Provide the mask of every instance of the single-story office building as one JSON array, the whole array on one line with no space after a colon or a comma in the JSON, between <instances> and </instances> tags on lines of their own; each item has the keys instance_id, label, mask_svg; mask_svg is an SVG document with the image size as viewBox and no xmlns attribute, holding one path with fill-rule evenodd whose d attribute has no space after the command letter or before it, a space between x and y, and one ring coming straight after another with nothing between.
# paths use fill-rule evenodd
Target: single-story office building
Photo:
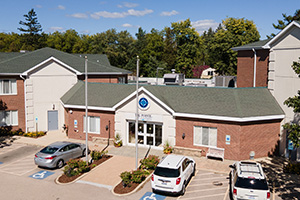
<instances>
[{"instance_id":1,"label":"single-story office building","mask_svg":"<svg viewBox=\"0 0 300 200\"><path fill-rule=\"evenodd\" d=\"M139 88L139 109L138 142L140 146L161 149L167 142L176 149L200 151L205 156L209 148L224 149L224 158L234 160L249 159L250 152L255 151L255 158L267 156L275 151L280 131L280 122L284 117L284 113L272 95L267 88L218 88L171 86L156 86L144 85ZM88 127L90 140L97 138L108 139L120 135L124 145L135 146L136 85L120 84L88 83ZM85 139L85 120L84 81L79 81L60 99L65 111L65 122L68 127L68 137L76 139Z\"/></svg>"}]
</instances>

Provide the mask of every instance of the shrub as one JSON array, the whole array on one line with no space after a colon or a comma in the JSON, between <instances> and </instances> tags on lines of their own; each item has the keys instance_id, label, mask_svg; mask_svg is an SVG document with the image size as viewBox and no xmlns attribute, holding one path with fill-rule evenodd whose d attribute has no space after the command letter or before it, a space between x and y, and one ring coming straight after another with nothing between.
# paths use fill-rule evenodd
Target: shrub
<instances>
[{"instance_id":1,"label":"shrub","mask_svg":"<svg viewBox=\"0 0 300 200\"><path fill-rule=\"evenodd\" d=\"M164 147L163 151L165 154L169 154L173 152L173 149L170 145L168 141L166 141L165 145L162 147Z\"/></svg>"},{"instance_id":2,"label":"shrub","mask_svg":"<svg viewBox=\"0 0 300 200\"><path fill-rule=\"evenodd\" d=\"M132 176L132 180L130 180L134 183L141 183L144 179L145 181L146 176L150 174L148 171L139 169L134 171L133 171L131 175Z\"/></svg>"},{"instance_id":3,"label":"shrub","mask_svg":"<svg viewBox=\"0 0 300 200\"><path fill-rule=\"evenodd\" d=\"M296 174L300 175L300 163L294 162L289 162L288 164L283 167L283 171L286 173L289 173Z\"/></svg>"},{"instance_id":4,"label":"shrub","mask_svg":"<svg viewBox=\"0 0 300 200\"><path fill-rule=\"evenodd\" d=\"M88 166L86 162L79 159L73 159L68 162L63 171L65 175L69 177L77 175L90 171L90 167Z\"/></svg>"},{"instance_id":5,"label":"shrub","mask_svg":"<svg viewBox=\"0 0 300 200\"><path fill-rule=\"evenodd\" d=\"M114 146L117 147L121 147L122 145L122 143L121 136L118 134L117 133L114 141Z\"/></svg>"},{"instance_id":6,"label":"shrub","mask_svg":"<svg viewBox=\"0 0 300 200\"><path fill-rule=\"evenodd\" d=\"M140 163L141 163L140 167L141 169L154 170L158 164L160 160L159 160L158 156L153 155L149 155L148 157L141 160Z\"/></svg>"},{"instance_id":7,"label":"shrub","mask_svg":"<svg viewBox=\"0 0 300 200\"><path fill-rule=\"evenodd\" d=\"M108 151L99 151L93 150L91 154L92 159L94 160L98 160L102 158L102 157L108 153Z\"/></svg>"},{"instance_id":8,"label":"shrub","mask_svg":"<svg viewBox=\"0 0 300 200\"><path fill-rule=\"evenodd\" d=\"M122 179L123 187L129 186L130 188L131 179L132 175L131 177L131 172L125 171L126 172L122 172L120 175L121 179Z\"/></svg>"}]
</instances>

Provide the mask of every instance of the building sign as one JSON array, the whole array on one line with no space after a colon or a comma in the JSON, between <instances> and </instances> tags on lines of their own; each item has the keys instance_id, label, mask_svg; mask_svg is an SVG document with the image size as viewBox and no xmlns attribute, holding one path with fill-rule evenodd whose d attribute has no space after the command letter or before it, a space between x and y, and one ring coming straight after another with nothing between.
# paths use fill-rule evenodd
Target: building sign
<instances>
[{"instance_id":1,"label":"building sign","mask_svg":"<svg viewBox=\"0 0 300 200\"><path fill-rule=\"evenodd\" d=\"M77 128L78 123L77 120L74 120L74 128Z\"/></svg>"},{"instance_id":2,"label":"building sign","mask_svg":"<svg viewBox=\"0 0 300 200\"><path fill-rule=\"evenodd\" d=\"M288 150L293 150L293 148L294 150L293 143L290 139L288 142Z\"/></svg>"},{"instance_id":3,"label":"building sign","mask_svg":"<svg viewBox=\"0 0 300 200\"><path fill-rule=\"evenodd\" d=\"M140 97L139 103L139 107L144 110L148 108L149 107L149 103L147 99L143 97L141 99Z\"/></svg>"},{"instance_id":4,"label":"building sign","mask_svg":"<svg viewBox=\"0 0 300 200\"><path fill-rule=\"evenodd\" d=\"M231 141L230 135L226 135L226 144L229 145L230 143L230 139Z\"/></svg>"}]
</instances>

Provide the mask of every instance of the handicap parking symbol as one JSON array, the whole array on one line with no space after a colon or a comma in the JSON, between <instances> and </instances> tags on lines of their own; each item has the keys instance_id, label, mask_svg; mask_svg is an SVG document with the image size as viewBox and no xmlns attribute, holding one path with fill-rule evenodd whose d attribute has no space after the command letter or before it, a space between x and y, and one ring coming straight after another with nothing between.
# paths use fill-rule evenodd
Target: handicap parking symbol
<instances>
[{"instance_id":1,"label":"handicap parking symbol","mask_svg":"<svg viewBox=\"0 0 300 200\"><path fill-rule=\"evenodd\" d=\"M163 200L167 197L161 195L155 194L151 192L147 192L143 195L143 197L139 199L141 200Z\"/></svg>"},{"instance_id":2,"label":"handicap parking symbol","mask_svg":"<svg viewBox=\"0 0 300 200\"><path fill-rule=\"evenodd\" d=\"M36 179L44 179L49 176L53 174L54 174L54 172L50 172L45 170L41 171L40 171L34 174L33 174L30 176L29 177Z\"/></svg>"}]
</instances>

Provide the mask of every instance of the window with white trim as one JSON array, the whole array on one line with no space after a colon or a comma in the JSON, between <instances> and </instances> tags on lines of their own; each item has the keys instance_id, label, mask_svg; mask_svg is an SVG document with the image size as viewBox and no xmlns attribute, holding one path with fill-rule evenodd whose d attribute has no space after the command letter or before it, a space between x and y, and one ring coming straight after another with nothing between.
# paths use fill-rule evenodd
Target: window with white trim
<instances>
[{"instance_id":1,"label":"window with white trim","mask_svg":"<svg viewBox=\"0 0 300 200\"><path fill-rule=\"evenodd\" d=\"M217 128L210 127L206 127L194 126L194 145L202 146L206 146L217 147Z\"/></svg>"},{"instance_id":2,"label":"window with white trim","mask_svg":"<svg viewBox=\"0 0 300 200\"><path fill-rule=\"evenodd\" d=\"M88 116L88 132L91 133L95 133L100 134L100 117L90 116ZM85 116L83 117L84 123L84 131L83 129L84 133L86 129L86 123Z\"/></svg>"},{"instance_id":3,"label":"window with white trim","mask_svg":"<svg viewBox=\"0 0 300 200\"><path fill-rule=\"evenodd\" d=\"M17 86L16 79L0 79L0 94L17 94Z\"/></svg>"},{"instance_id":4,"label":"window with white trim","mask_svg":"<svg viewBox=\"0 0 300 200\"><path fill-rule=\"evenodd\" d=\"M0 111L0 125L3 126L17 126L18 124L18 111Z\"/></svg>"}]
</instances>

